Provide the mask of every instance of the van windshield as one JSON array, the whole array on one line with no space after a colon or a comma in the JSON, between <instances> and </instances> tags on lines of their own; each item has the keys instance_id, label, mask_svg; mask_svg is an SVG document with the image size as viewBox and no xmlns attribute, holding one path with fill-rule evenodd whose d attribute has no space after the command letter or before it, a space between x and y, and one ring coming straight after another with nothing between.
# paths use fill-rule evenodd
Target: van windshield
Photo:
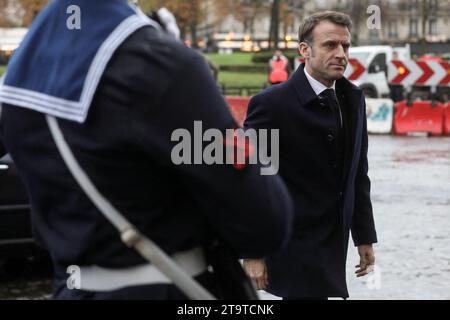
<instances>
[{"instance_id":1,"label":"van windshield","mask_svg":"<svg viewBox=\"0 0 450 320\"><path fill-rule=\"evenodd\" d=\"M368 61L367 60L370 54L369 52L350 52L349 54L350 58L354 58L364 63Z\"/></svg>"}]
</instances>

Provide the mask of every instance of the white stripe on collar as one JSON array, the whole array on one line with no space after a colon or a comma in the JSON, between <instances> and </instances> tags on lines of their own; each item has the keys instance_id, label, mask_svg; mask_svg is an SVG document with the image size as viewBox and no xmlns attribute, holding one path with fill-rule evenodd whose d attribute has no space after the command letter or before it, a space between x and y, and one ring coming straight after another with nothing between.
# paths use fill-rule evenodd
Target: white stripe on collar
<instances>
[{"instance_id":1,"label":"white stripe on collar","mask_svg":"<svg viewBox=\"0 0 450 320\"><path fill-rule=\"evenodd\" d=\"M30 109L57 117L82 123L86 120L91 103L98 85L107 65L114 53L118 48L129 36L142 27L150 25L160 30L161 28L156 22L150 19L138 9L134 7L136 14L129 17L122 21L103 43L97 52L89 68L79 102L59 98L49 95L21 88L4 85L3 81L6 77L2 77L0 84L0 101L16 106Z\"/></svg>"}]
</instances>

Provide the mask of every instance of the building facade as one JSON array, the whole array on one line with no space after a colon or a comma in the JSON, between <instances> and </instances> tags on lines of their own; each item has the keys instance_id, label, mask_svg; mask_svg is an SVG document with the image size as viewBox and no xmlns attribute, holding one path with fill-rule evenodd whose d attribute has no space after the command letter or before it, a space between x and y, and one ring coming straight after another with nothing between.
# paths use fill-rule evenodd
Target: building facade
<instances>
[{"instance_id":1,"label":"building facade","mask_svg":"<svg viewBox=\"0 0 450 320\"><path fill-rule=\"evenodd\" d=\"M450 43L450 0L373 0L369 1L343 0L286 0L281 14L280 25L280 40L297 41L298 28L304 18L312 13L323 10L336 10L350 14L354 22L353 35L359 45L380 44L401 45L407 43L414 43L424 38L429 43ZM242 11L238 14L232 12L213 27L206 31L214 32L219 39L227 38L238 39L249 38L253 40L267 40L270 24L270 0L257 11L248 10L248 19L243 18ZM367 21L374 12L367 12L370 5L377 5L380 9L380 29L369 29ZM205 24L214 25L214 10L211 10ZM286 19L286 11L291 16Z\"/></svg>"}]
</instances>

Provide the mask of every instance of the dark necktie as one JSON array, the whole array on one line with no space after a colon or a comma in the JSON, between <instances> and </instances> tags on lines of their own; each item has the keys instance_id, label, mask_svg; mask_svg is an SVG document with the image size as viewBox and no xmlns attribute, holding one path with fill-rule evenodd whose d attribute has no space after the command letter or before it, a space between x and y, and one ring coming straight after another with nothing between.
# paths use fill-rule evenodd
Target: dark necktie
<instances>
[{"instance_id":1,"label":"dark necktie","mask_svg":"<svg viewBox=\"0 0 450 320\"><path fill-rule=\"evenodd\" d=\"M321 94L322 97L328 99L332 108L334 116L335 116L338 129L337 130L336 158L338 167L341 168L341 174L342 174L341 178L343 178L344 171L345 149L345 131L343 117L343 113L336 95L335 90L331 89L325 89Z\"/></svg>"},{"instance_id":2,"label":"dark necktie","mask_svg":"<svg viewBox=\"0 0 450 320\"><path fill-rule=\"evenodd\" d=\"M339 117L338 122L340 126L340 128L343 128L344 123L343 122L343 117L341 107L338 100L336 95L335 90L331 89L325 89L321 94L321 96L326 97L330 98L329 99L332 103L332 105L337 116Z\"/></svg>"}]
</instances>

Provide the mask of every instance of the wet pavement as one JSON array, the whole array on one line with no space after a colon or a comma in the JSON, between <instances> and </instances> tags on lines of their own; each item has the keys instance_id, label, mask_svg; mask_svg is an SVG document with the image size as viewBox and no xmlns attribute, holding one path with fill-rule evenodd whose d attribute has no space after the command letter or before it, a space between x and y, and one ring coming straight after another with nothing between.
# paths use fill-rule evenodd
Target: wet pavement
<instances>
[{"instance_id":1,"label":"wet pavement","mask_svg":"<svg viewBox=\"0 0 450 320\"><path fill-rule=\"evenodd\" d=\"M379 269L376 275L372 276L368 284L364 281L349 276L348 280L350 295L355 299L450 299L450 138L410 138L376 137L371 136L370 157L372 185L372 196L379 242L376 248L376 256ZM348 266L348 276L353 273L352 267L359 261L356 251L352 248L349 253Z\"/></svg>"},{"instance_id":2,"label":"wet pavement","mask_svg":"<svg viewBox=\"0 0 450 320\"><path fill-rule=\"evenodd\" d=\"M53 284L52 277L52 269L50 259L41 255L37 256L31 256L21 259L8 260L7 262L2 262L0 266L0 299L19 300L44 300L49 299Z\"/></svg>"},{"instance_id":3,"label":"wet pavement","mask_svg":"<svg viewBox=\"0 0 450 320\"><path fill-rule=\"evenodd\" d=\"M347 265L347 280L350 297L355 300L376 299L394 299L405 300L427 299L435 300L450 299L450 138L426 138L410 137L370 136L369 157L370 170L369 174L372 181L372 198L379 243L375 247L377 270L370 277L357 279L353 274L359 259L356 249L350 246ZM262 298L275 300L273 296L263 293Z\"/></svg>"},{"instance_id":4,"label":"wet pavement","mask_svg":"<svg viewBox=\"0 0 450 320\"><path fill-rule=\"evenodd\" d=\"M348 262L348 279L349 291L352 299L450 299L450 138L434 138L371 136L369 158L372 183L372 197L379 242L376 246L377 272L366 279L355 279L353 267L359 260L355 248L350 248ZM51 282L49 273L33 270L29 270L21 275L11 277L0 274L0 299L47 299L51 288ZM262 299L275 299L277 298L262 292Z\"/></svg>"}]
</instances>

